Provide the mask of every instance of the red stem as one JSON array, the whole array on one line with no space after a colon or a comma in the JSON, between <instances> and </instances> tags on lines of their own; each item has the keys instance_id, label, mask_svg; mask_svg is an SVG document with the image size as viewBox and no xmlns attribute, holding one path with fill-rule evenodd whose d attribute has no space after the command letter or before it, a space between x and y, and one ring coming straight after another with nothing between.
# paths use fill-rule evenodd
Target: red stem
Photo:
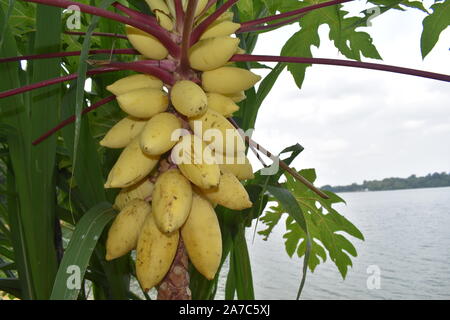
<instances>
[{"instance_id":1,"label":"red stem","mask_svg":"<svg viewBox=\"0 0 450 320\"><path fill-rule=\"evenodd\" d=\"M407 68L393 66L382 64L371 63L356 61L334 59L316 58L292 57L257 55L235 54L229 61L250 62L256 61L261 62L279 62L292 63L315 64L331 65L340 66L353 67L367 69L377 70L410 75L432 79L443 81L450 82L450 76L448 75L430 72Z\"/></svg>"},{"instance_id":2,"label":"red stem","mask_svg":"<svg viewBox=\"0 0 450 320\"><path fill-rule=\"evenodd\" d=\"M180 66L180 70L182 75L187 75L190 69L189 56L188 52L190 47L190 42L193 25L195 16L195 11L199 0L191 0L188 4L184 21L182 39L181 49Z\"/></svg>"},{"instance_id":3,"label":"red stem","mask_svg":"<svg viewBox=\"0 0 450 320\"><path fill-rule=\"evenodd\" d=\"M34 55L20 56L4 58L0 58L0 63L1 63L26 60L47 59L61 57L73 56L77 56L81 54L81 51L71 51L67 52L61 52L42 54ZM88 54L99 54L103 53L120 54L126 54L137 55L141 53L133 49L113 49L115 50L107 49L99 49L95 50L90 50Z\"/></svg>"},{"instance_id":4,"label":"red stem","mask_svg":"<svg viewBox=\"0 0 450 320\"><path fill-rule=\"evenodd\" d=\"M217 2L217 0L209 0L205 7L202 11L198 16L198 18L199 18L209 10L209 8Z\"/></svg>"},{"instance_id":5,"label":"red stem","mask_svg":"<svg viewBox=\"0 0 450 320\"><path fill-rule=\"evenodd\" d=\"M78 6L82 12L110 19L126 24L130 25L152 35L158 39L167 49L172 55L177 56L179 53L179 48L166 32L144 23L136 19L125 17L107 10L87 5L81 3L68 0L23 0L23 1L36 3L63 8L67 8L72 5Z\"/></svg>"},{"instance_id":6,"label":"red stem","mask_svg":"<svg viewBox=\"0 0 450 320\"><path fill-rule=\"evenodd\" d=\"M339 4L347 2L354 1L355 0L335 0L326 2L313 5L299 9L283 13L262 18L241 23L241 30L251 26L257 25L279 19L286 18L304 13L315 10L321 8Z\"/></svg>"},{"instance_id":7,"label":"red stem","mask_svg":"<svg viewBox=\"0 0 450 320\"><path fill-rule=\"evenodd\" d=\"M161 30L165 30L160 27L160 26L155 18L155 17L145 14L127 7L117 2L113 2L112 6L121 11L127 15L132 18L137 19L142 22L150 25L157 28L161 28Z\"/></svg>"},{"instance_id":8,"label":"red stem","mask_svg":"<svg viewBox=\"0 0 450 320\"><path fill-rule=\"evenodd\" d=\"M184 13L182 5L181 0L174 0L175 7L176 21L176 30L180 32L183 28L185 14Z\"/></svg>"},{"instance_id":9,"label":"red stem","mask_svg":"<svg viewBox=\"0 0 450 320\"><path fill-rule=\"evenodd\" d=\"M114 37L124 39L128 39L126 35L120 34L111 33L99 32L94 32L93 31L92 36L99 36L110 37ZM64 34L85 36L86 34L85 32L69 31L64 31Z\"/></svg>"},{"instance_id":10,"label":"red stem","mask_svg":"<svg viewBox=\"0 0 450 320\"><path fill-rule=\"evenodd\" d=\"M112 62L104 64L106 66L113 67L119 70L130 70L135 71L140 73L144 73L152 75L158 78L168 85L174 85L174 80L173 75L166 70L173 71L175 67L174 66L173 61L167 60L162 61L152 60L141 60L143 61L129 62Z\"/></svg>"},{"instance_id":11,"label":"red stem","mask_svg":"<svg viewBox=\"0 0 450 320\"><path fill-rule=\"evenodd\" d=\"M301 14L292 18L281 21L277 23L270 24L261 26L255 26L244 28L239 28L236 32L236 34L241 33L271 30L275 28L289 24L293 22L295 22L305 15L306 14Z\"/></svg>"},{"instance_id":12,"label":"red stem","mask_svg":"<svg viewBox=\"0 0 450 320\"><path fill-rule=\"evenodd\" d=\"M239 0L229 0L219 8L207 18L196 27L192 33L191 38L191 44L192 44L198 41L200 37L211 24L212 23L222 14L237 2Z\"/></svg>"},{"instance_id":13,"label":"red stem","mask_svg":"<svg viewBox=\"0 0 450 320\"><path fill-rule=\"evenodd\" d=\"M72 80L77 78L79 74L73 74L65 76L50 79L18 88L1 92L0 93L0 99L19 94L36 89L63 82ZM91 70L86 73L88 75L94 75L109 72L116 71L120 68L110 67L105 67Z\"/></svg>"},{"instance_id":14,"label":"red stem","mask_svg":"<svg viewBox=\"0 0 450 320\"><path fill-rule=\"evenodd\" d=\"M34 145L36 145L42 142L56 132L75 121L76 117L75 115L74 115L70 117L61 122L55 127L48 131L38 138L31 143ZM97 102L91 106L87 108L83 109L81 114L83 115L98 108L99 107L112 101L116 99L116 96L113 95L103 99Z\"/></svg>"}]
</instances>

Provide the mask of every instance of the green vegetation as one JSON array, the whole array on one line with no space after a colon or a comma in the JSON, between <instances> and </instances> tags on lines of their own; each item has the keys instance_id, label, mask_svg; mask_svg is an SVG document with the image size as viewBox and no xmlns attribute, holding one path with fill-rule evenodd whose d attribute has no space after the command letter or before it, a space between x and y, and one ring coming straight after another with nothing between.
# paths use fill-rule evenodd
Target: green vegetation
<instances>
[{"instance_id":1,"label":"green vegetation","mask_svg":"<svg viewBox=\"0 0 450 320\"><path fill-rule=\"evenodd\" d=\"M415 174L407 178L386 178L380 181L380 180L365 181L361 184L354 183L346 186L335 186L325 185L321 189L336 192L345 192L368 191L394 190L401 189L430 188L450 186L450 173L443 172L439 173L436 172L419 178Z\"/></svg>"}]
</instances>

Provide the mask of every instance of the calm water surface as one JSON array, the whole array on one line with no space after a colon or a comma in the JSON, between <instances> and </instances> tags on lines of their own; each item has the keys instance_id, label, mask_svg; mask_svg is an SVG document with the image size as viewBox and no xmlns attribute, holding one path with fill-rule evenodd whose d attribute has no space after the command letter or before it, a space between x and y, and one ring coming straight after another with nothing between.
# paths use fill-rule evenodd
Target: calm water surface
<instances>
[{"instance_id":1,"label":"calm water surface","mask_svg":"<svg viewBox=\"0 0 450 320\"><path fill-rule=\"evenodd\" d=\"M318 266L313 274L309 272L302 295L302 299L450 299L450 188L423 189L339 194L347 201L347 206L341 206L337 209L357 226L365 236L365 242L355 239L351 239L358 252L358 257L353 259L353 268L349 269L346 281L342 279L334 264L328 261ZM298 288L302 260L298 258L289 258L286 253L282 236L286 229L281 221L267 242L258 235L252 243L253 230L248 229L247 237L254 275L255 294L257 299L294 299ZM371 265L380 270L380 289L369 289L367 285L369 274L368 269ZM222 275L217 299L222 299L225 279Z\"/></svg>"}]
</instances>

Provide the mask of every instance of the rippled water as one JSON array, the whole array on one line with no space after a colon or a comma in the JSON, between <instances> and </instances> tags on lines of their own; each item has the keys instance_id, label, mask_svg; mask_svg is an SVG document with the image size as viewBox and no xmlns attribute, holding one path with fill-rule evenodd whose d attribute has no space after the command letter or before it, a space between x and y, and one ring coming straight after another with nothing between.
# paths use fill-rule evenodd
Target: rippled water
<instances>
[{"instance_id":1,"label":"rippled water","mask_svg":"<svg viewBox=\"0 0 450 320\"><path fill-rule=\"evenodd\" d=\"M309 273L302 295L302 299L450 299L450 188L423 189L340 194L347 202L347 206L338 207L340 211L362 231L366 240L363 242L356 239L352 239L359 256L353 259L355 265L349 269L346 281L342 279L334 264L328 262L318 266L313 274ZM247 235L254 276L255 295L257 299L294 299L298 288L302 260L296 258L290 259L285 252L282 236L284 232L284 224L280 222L267 242L257 235L252 244L252 230L248 229ZM367 283L369 275L367 270L372 265L380 270L380 289L369 289ZM217 299L223 299L224 276L222 276Z\"/></svg>"}]
</instances>

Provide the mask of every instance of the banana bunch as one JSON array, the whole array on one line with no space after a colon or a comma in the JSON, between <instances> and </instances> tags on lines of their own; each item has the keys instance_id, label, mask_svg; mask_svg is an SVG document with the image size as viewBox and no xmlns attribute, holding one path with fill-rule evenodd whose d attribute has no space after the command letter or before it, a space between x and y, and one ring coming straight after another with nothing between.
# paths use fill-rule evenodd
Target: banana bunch
<instances>
[{"instance_id":1,"label":"banana bunch","mask_svg":"<svg viewBox=\"0 0 450 320\"><path fill-rule=\"evenodd\" d=\"M120 211L108 232L106 260L116 259L136 248L136 275L143 289L147 290L161 283L172 263L181 237L184 242L190 261L198 271L208 279L214 279L221 261L222 243L220 227L214 208L217 204L235 210L242 210L252 206L249 195L239 180L253 179L253 170L245 154L245 144L241 135L227 118L240 109L236 102L245 99L245 91L259 81L260 77L247 70L238 68L229 63L229 59L238 51L239 39L230 36L241 26L231 21L232 13L226 12L215 21L189 50L189 62L195 77L187 79L179 78L172 86L164 85L160 79L146 74L136 74L123 78L108 86L107 90L116 95L119 106L127 115L110 129L99 144L108 148L124 148L108 176L104 188L121 188L113 206ZM156 38L132 27L126 26L127 35L132 46L148 59L166 59L169 53ZM175 9L173 1L146 0L161 26L170 32L176 33L174 26ZM200 0L196 11L197 25L207 16L203 12L208 0ZM188 1L182 1L185 11Z\"/></svg>"}]
</instances>

